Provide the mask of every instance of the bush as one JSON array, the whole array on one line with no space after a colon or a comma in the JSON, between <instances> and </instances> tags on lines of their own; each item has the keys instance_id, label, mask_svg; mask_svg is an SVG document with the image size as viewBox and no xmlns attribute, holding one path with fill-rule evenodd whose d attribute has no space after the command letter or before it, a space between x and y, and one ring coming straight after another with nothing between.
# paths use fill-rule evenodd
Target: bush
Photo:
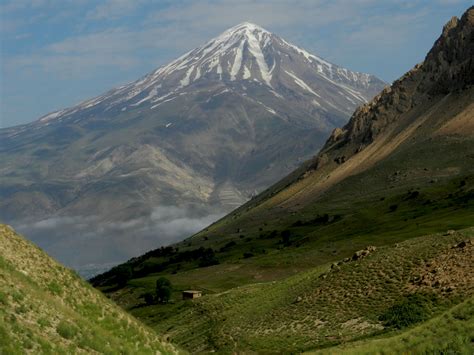
<instances>
[{"instance_id":1,"label":"bush","mask_svg":"<svg viewBox=\"0 0 474 355\"><path fill-rule=\"evenodd\" d=\"M378 319L383 322L385 326L401 329L411 325L428 319L431 315L431 307L434 300L428 296L417 294L413 294L407 296L398 303L389 308Z\"/></svg>"},{"instance_id":2,"label":"bush","mask_svg":"<svg viewBox=\"0 0 474 355\"><path fill-rule=\"evenodd\" d=\"M77 328L73 325L67 322L63 321L61 321L58 325L56 329L57 333L62 337L66 339L70 339L74 338L77 333Z\"/></svg>"},{"instance_id":3,"label":"bush","mask_svg":"<svg viewBox=\"0 0 474 355\"><path fill-rule=\"evenodd\" d=\"M51 281L48 285L48 289L52 294L57 295L61 295L62 291L61 287L57 282L53 281Z\"/></svg>"},{"instance_id":4,"label":"bush","mask_svg":"<svg viewBox=\"0 0 474 355\"><path fill-rule=\"evenodd\" d=\"M281 232L282 242L284 246L289 246L291 243L290 239L291 235L291 231L289 230L284 230Z\"/></svg>"},{"instance_id":5,"label":"bush","mask_svg":"<svg viewBox=\"0 0 474 355\"><path fill-rule=\"evenodd\" d=\"M151 305L155 303L155 298L153 294L154 293L148 292L142 296L144 300L147 305Z\"/></svg>"},{"instance_id":6,"label":"bush","mask_svg":"<svg viewBox=\"0 0 474 355\"><path fill-rule=\"evenodd\" d=\"M227 243L222 247L221 247L219 251L222 252L224 252L230 249L236 245L236 242L235 241L231 241Z\"/></svg>"},{"instance_id":7,"label":"bush","mask_svg":"<svg viewBox=\"0 0 474 355\"><path fill-rule=\"evenodd\" d=\"M5 305L9 304L8 303L8 298L6 294L1 291L0 292L0 304Z\"/></svg>"},{"instance_id":8,"label":"bush","mask_svg":"<svg viewBox=\"0 0 474 355\"><path fill-rule=\"evenodd\" d=\"M37 320L38 325L42 328L49 327L51 326L51 322L46 318L44 317L42 317Z\"/></svg>"},{"instance_id":9,"label":"bush","mask_svg":"<svg viewBox=\"0 0 474 355\"><path fill-rule=\"evenodd\" d=\"M200 257L199 267L206 267L219 264L219 262L216 257L214 252L213 249L209 248L207 249L202 249Z\"/></svg>"}]
</instances>

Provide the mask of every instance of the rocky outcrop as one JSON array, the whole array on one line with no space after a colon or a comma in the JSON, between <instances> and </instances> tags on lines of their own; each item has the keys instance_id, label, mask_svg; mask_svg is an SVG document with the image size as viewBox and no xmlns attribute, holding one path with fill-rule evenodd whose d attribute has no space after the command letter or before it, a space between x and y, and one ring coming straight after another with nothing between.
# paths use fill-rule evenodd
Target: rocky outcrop
<instances>
[{"instance_id":1,"label":"rocky outcrop","mask_svg":"<svg viewBox=\"0 0 474 355\"><path fill-rule=\"evenodd\" d=\"M335 129L323 148L320 154L328 154L331 150L343 148L350 145L352 149L350 154L355 154L374 141L374 139L402 114L424 102L438 95L444 95L456 90L460 90L473 85L474 81L474 7L470 7L460 19L453 17L444 27L442 34L427 55L424 62L417 65L389 87L387 87L370 102L356 109L349 122L344 128Z\"/></svg>"}]
</instances>

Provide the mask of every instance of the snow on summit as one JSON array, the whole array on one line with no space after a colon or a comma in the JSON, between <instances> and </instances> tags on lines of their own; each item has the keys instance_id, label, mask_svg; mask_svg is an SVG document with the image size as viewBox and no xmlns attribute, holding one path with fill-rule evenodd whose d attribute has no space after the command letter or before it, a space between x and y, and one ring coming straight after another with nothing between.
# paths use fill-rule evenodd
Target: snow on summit
<instances>
[{"instance_id":1,"label":"snow on summit","mask_svg":"<svg viewBox=\"0 0 474 355\"><path fill-rule=\"evenodd\" d=\"M248 22L244 22L228 29L203 45L188 52L170 63L159 68L137 81L110 91L98 97L84 102L73 108L59 111L42 118L43 123L58 120L82 110L99 108L108 112L126 112L146 106L150 109L162 108L186 91L196 92L203 83L216 82L232 91L244 91L256 85L267 87L274 97L284 100L289 90L299 90L305 95L310 95L312 101L318 96L318 107L322 110L331 110L337 107L340 111L350 113L354 106L365 102L371 97L364 92L370 89L373 80L379 80L370 75L351 71L330 63L283 39L258 25ZM341 100L345 103L339 107L336 102ZM341 97L335 100L334 95Z\"/></svg>"}]
</instances>

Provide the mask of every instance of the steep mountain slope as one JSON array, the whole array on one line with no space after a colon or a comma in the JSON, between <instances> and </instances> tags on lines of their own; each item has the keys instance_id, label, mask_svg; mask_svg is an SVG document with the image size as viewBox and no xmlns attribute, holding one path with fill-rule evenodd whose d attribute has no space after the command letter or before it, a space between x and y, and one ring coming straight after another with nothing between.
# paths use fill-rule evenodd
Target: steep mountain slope
<instances>
[{"instance_id":1,"label":"steep mountain slope","mask_svg":"<svg viewBox=\"0 0 474 355\"><path fill-rule=\"evenodd\" d=\"M96 354L100 353L115 354L133 353L148 354L170 354L177 353L176 349L163 341L151 330L126 313L88 285L71 271L61 266L40 250L15 233L9 226L0 224L0 354L45 353L50 354L83 353Z\"/></svg>"},{"instance_id":2,"label":"steep mountain slope","mask_svg":"<svg viewBox=\"0 0 474 355\"><path fill-rule=\"evenodd\" d=\"M138 303L137 296L150 287L157 277L165 275L181 288L198 288L208 294L193 308L185 303L135 312L160 330L178 323L171 331L179 342L191 346L236 350L259 348L270 352L283 347L289 351L307 350L353 340L360 336L376 335L379 317L392 306L420 292L439 294L447 279L433 280L434 276L444 274L453 265L461 265L460 270L452 271L451 287L464 289L462 296L452 298L453 303L473 297L474 280L461 270L472 270L472 248L454 257L456 237L471 238L472 230L458 235L453 231L474 225L474 6L459 19L453 18L446 26L424 61L367 104L356 111L347 125L334 131L319 154L279 182L224 218L181 243L152 251L127 263L135 275L124 289L112 291L114 270L94 278L92 283L108 292L127 308ZM469 324L452 320L464 330L472 329L472 302L461 307ZM411 276L416 280L422 274L427 283L418 289L409 286ZM328 268L334 262L330 276L319 278L320 273ZM468 332L459 341L463 348L470 342ZM298 299L298 282L305 286L304 294ZM210 318L194 318L201 311ZM368 254L367 261L351 263ZM274 333L275 329L285 331L284 336ZM424 235L432 235L416 240L406 240ZM208 336L207 342L202 342L198 336ZM426 270L439 262L440 268ZM442 295L443 303L452 296ZM243 286L268 281L278 282ZM279 329L283 311L285 319ZM451 348L435 345L447 351ZM429 308L433 305L420 302ZM223 335L223 340L213 334Z\"/></svg>"},{"instance_id":3,"label":"steep mountain slope","mask_svg":"<svg viewBox=\"0 0 474 355\"><path fill-rule=\"evenodd\" d=\"M38 220L55 217L81 218L82 224L93 224L87 217L94 217L98 225L127 221L135 225L140 218L149 217L157 206L194 206L200 216L210 211L229 211L291 171L317 151L334 128L346 123L354 108L372 98L385 84L371 75L353 72L332 64L297 47L256 25L243 23L226 31L219 36L137 81L115 89L77 106L52 113L31 124L0 130L0 158L2 162L0 173L0 218L20 226L19 220ZM87 243L88 259L80 262L95 262L99 257L93 250L113 249L116 257L123 258L158 245L157 236L140 234L136 230L119 233L115 230L98 238L90 238ZM55 256L69 263L80 254L85 254L84 240L71 231L71 237L54 242L38 238L34 239ZM82 253L64 256L67 248L82 249ZM100 255L102 262L113 261L111 255ZM98 227L80 234L99 234ZM132 244L126 237L132 232L136 234ZM138 244L142 249L130 252Z\"/></svg>"},{"instance_id":4,"label":"steep mountain slope","mask_svg":"<svg viewBox=\"0 0 474 355\"><path fill-rule=\"evenodd\" d=\"M473 142L474 124L474 62L474 10L470 9L460 20L453 18L445 27L441 36L436 42L423 63L417 66L378 95L370 103L358 108L345 128L335 130L318 155L286 178L209 229L217 231L230 229L234 226L246 226L246 222L263 219L267 222L279 220L289 213L302 212L307 207L347 198L346 192L350 196L389 191L393 194L444 184L451 180L471 176L473 171L474 146ZM469 202L472 191L460 191L466 195Z\"/></svg>"}]
</instances>

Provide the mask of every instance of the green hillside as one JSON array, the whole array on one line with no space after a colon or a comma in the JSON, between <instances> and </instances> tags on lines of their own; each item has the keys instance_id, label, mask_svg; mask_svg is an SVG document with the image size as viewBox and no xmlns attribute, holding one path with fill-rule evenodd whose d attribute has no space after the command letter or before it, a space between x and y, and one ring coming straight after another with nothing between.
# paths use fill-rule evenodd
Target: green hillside
<instances>
[{"instance_id":1,"label":"green hillside","mask_svg":"<svg viewBox=\"0 0 474 355\"><path fill-rule=\"evenodd\" d=\"M423 236L390 246L370 248L367 256L344 259L330 265L326 264L277 282L263 282L234 288L228 291L212 293L208 291L202 298L192 301L178 301L178 294L174 304L130 307L131 312L177 343L190 350L208 351L213 350L226 353L237 351L253 350L261 352L297 352L326 347L375 336L383 338L372 343L359 345L372 350L380 344L389 343L394 336L402 337L407 336L410 341L399 348L406 351L415 346L425 335L437 340L434 344L439 344L448 349L472 349L474 278L474 229ZM149 287L153 287L156 276L130 281L128 290L116 293L117 300L125 304ZM407 320L408 324L395 322L389 317L394 308L407 302L415 304L418 308L407 310L408 314L401 313L401 318L408 317L411 313L420 314L418 318ZM443 326L451 330L444 332L432 332L434 321L420 328L412 327L434 317L453 319ZM184 275L177 274L169 276L177 288L186 288ZM187 282L192 282L192 273L188 273Z\"/></svg>"},{"instance_id":2,"label":"green hillside","mask_svg":"<svg viewBox=\"0 0 474 355\"><path fill-rule=\"evenodd\" d=\"M467 300L430 320L406 331L391 337L381 337L373 339L360 341L310 353L321 354L382 354L401 353L434 354L441 353L464 354L472 354L474 348L473 344L474 324L473 318L474 310L474 298L470 296Z\"/></svg>"},{"instance_id":3,"label":"green hillside","mask_svg":"<svg viewBox=\"0 0 474 355\"><path fill-rule=\"evenodd\" d=\"M9 226L0 225L0 354L70 354L74 353L93 354L174 354L178 351L159 337L151 330L108 300L71 271L60 265L40 250L15 233Z\"/></svg>"}]
</instances>

